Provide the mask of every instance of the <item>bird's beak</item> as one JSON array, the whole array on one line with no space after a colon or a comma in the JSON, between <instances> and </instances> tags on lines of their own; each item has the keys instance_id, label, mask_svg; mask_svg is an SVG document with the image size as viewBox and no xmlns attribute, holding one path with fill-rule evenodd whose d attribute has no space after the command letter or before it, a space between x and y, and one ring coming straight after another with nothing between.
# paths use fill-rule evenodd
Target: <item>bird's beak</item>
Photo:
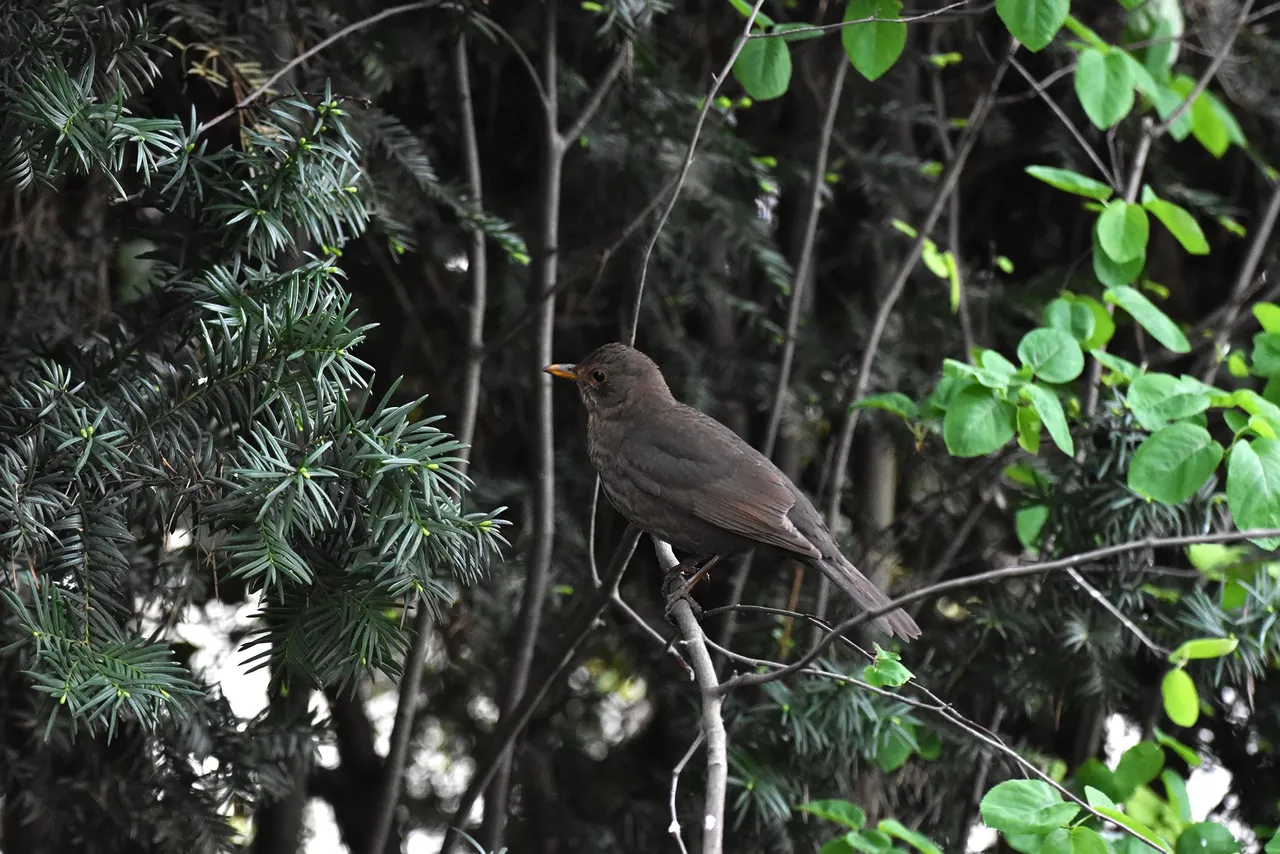
<instances>
[{"instance_id":1,"label":"bird's beak","mask_svg":"<svg viewBox=\"0 0 1280 854\"><path fill-rule=\"evenodd\" d=\"M554 376L573 380L577 380L577 366L574 364L552 364L543 368L544 372L548 373Z\"/></svg>"}]
</instances>

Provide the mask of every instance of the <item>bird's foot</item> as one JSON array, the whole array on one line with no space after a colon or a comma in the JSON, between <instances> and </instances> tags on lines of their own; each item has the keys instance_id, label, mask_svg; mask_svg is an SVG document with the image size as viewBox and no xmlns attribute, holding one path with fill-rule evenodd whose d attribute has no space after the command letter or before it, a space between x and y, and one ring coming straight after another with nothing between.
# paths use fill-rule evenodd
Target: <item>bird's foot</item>
<instances>
[{"instance_id":1,"label":"bird's foot","mask_svg":"<svg viewBox=\"0 0 1280 854\"><path fill-rule=\"evenodd\" d=\"M676 603L682 600L688 600L695 616L699 616L703 611L696 601L691 598L690 594L697 583L707 576L712 566L719 560L719 556L712 556L698 565L699 561L685 561L672 568L663 581L663 593L665 601L664 614L669 622L674 622L671 615ZM699 566L694 573L686 578L685 573L694 566Z\"/></svg>"}]
</instances>

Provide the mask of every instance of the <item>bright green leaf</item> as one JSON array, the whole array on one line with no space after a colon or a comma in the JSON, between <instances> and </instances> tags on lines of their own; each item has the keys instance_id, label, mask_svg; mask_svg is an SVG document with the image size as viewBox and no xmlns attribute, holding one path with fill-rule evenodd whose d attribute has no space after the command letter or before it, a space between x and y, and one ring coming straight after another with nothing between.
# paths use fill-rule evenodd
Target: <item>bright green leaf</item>
<instances>
[{"instance_id":1,"label":"bright green leaf","mask_svg":"<svg viewBox=\"0 0 1280 854\"><path fill-rule=\"evenodd\" d=\"M1109 849L1104 839L1097 831L1085 826L1078 826L1071 829L1071 854L1110 854Z\"/></svg>"},{"instance_id":2,"label":"bright green leaf","mask_svg":"<svg viewBox=\"0 0 1280 854\"><path fill-rule=\"evenodd\" d=\"M1234 637L1228 638L1206 638L1189 640L1179 645L1169 656L1169 661L1177 666L1189 660L1209 659L1220 658L1232 653L1238 646L1238 639Z\"/></svg>"},{"instance_id":3,"label":"bright green leaf","mask_svg":"<svg viewBox=\"0 0 1280 854\"><path fill-rule=\"evenodd\" d=\"M1120 200L1113 200L1106 205L1095 226L1099 242L1106 253L1116 264L1126 264L1145 255L1149 236L1149 226L1147 214L1143 207Z\"/></svg>"},{"instance_id":4,"label":"bright green leaf","mask_svg":"<svg viewBox=\"0 0 1280 854\"><path fill-rule=\"evenodd\" d=\"M1131 830L1153 847L1166 854L1173 854L1172 850L1166 842L1155 833L1152 829L1119 811L1113 808L1103 807L1097 807L1098 812L1114 822Z\"/></svg>"},{"instance_id":5,"label":"bright green leaf","mask_svg":"<svg viewBox=\"0 0 1280 854\"><path fill-rule=\"evenodd\" d=\"M1252 312L1264 331L1270 333L1280 333L1280 306L1270 302L1258 302L1252 306Z\"/></svg>"},{"instance_id":6,"label":"bright green leaf","mask_svg":"<svg viewBox=\"0 0 1280 854\"><path fill-rule=\"evenodd\" d=\"M1176 772L1166 768L1161 772L1160 777L1164 785L1168 801L1183 821L1191 821L1191 805L1185 782Z\"/></svg>"},{"instance_id":7,"label":"bright green leaf","mask_svg":"<svg viewBox=\"0 0 1280 854\"><path fill-rule=\"evenodd\" d=\"M1280 333L1272 332L1262 332L1255 335L1253 350L1251 354L1252 366L1252 372L1257 376L1270 378L1280 376Z\"/></svg>"},{"instance_id":8,"label":"bright green leaf","mask_svg":"<svg viewBox=\"0 0 1280 854\"><path fill-rule=\"evenodd\" d=\"M1165 426L1168 422L1182 420L1204 411L1210 407L1210 396L1200 390L1197 386L1167 374L1159 373L1147 373L1133 380L1126 398L1127 405L1143 428L1153 432Z\"/></svg>"},{"instance_id":9,"label":"bright green leaf","mask_svg":"<svg viewBox=\"0 0 1280 854\"><path fill-rule=\"evenodd\" d=\"M1175 850L1177 854L1236 854L1242 849L1229 830L1220 824L1208 821L1190 825L1178 837Z\"/></svg>"},{"instance_id":10,"label":"bright green leaf","mask_svg":"<svg viewBox=\"0 0 1280 854\"><path fill-rule=\"evenodd\" d=\"M1032 553L1038 552L1040 533L1048 517L1049 509L1044 505L1032 505L1018 509L1015 513L1015 532L1023 548Z\"/></svg>"},{"instance_id":11,"label":"bright green leaf","mask_svg":"<svg viewBox=\"0 0 1280 854\"><path fill-rule=\"evenodd\" d=\"M1074 456L1074 446L1062 405L1056 394L1035 384L1030 383L1022 387L1022 394L1031 401L1044 426L1059 449L1069 457Z\"/></svg>"},{"instance_id":12,"label":"bright green leaf","mask_svg":"<svg viewBox=\"0 0 1280 854\"><path fill-rule=\"evenodd\" d=\"M1156 726L1152 731L1157 743L1179 755L1190 767L1198 767L1202 764L1200 757L1190 748L1161 730Z\"/></svg>"},{"instance_id":13,"label":"bright green leaf","mask_svg":"<svg viewBox=\"0 0 1280 854\"><path fill-rule=\"evenodd\" d=\"M842 42L846 53L856 70L871 82L878 79L896 63L906 44L907 25L899 21L870 21L841 27ZM874 18L893 19L900 17L902 6L901 0L850 0L845 10L844 21L861 21Z\"/></svg>"},{"instance_id":14,"label":"bright green leaf","mask_svg":"<svg viewBox=\"0 0 1280 854\"><path fill-rule=\"evenodd\" d=\"M1089 352L1096 360L1109 370L1130 382L1143 374L1142 369L1138 366L1103 350L1094 349Z\"/></svg>"},{"instance_id":15,"label":"bright green leaf","mask_svg":"<svg viewBox=\"0 0 1280 854\"><path fill-rule=\"evenodd\" d=\"M980 810L983 821L987 826L1006 834L1044 834L1067 824L1079 813L1080 806L1064 802L1058 791L1043 781L1022 779L1002 782L991 789L981 801Z\"/></svg>"},{"instance_id":16,"label":"bright green leaf","mask_svg":"<svg viewBox=\"0 0 1280 854\"><path fill-rule=\"evenodd\" d=\"M1017 433L1019 446L1029 454L1037 454L1040 448L1042 423L1038 414L1033 407L1022 406L1017 409Z\"/></svg>"},{"instance_id":17,"label":"bright green leaf","mask_svg":"<svg viewBox=\"0 0 1280 854\"><path fill-rule=\"evenodd\" d=\"M733 69L734 76L748 93L754 98L762 101L777 98L787 92L792 72L792 63L788 46L784 40L779 38L748 39L734 64Z\"/></svg>"},{"instance_id":18,"label":"bright green leaf","mask_svg":"<svg viewBox=\"0 0 1280 854\"><path fill-rule=\"evenodd\" d=\"M1135 289L1126 286L1110 287L1104 294L1104 300L1116 304L1127 312L1150 334L1165 347L1176 353L1186 353L1190 351L1190 346L1185 336L1175 323L1145 296Z\"/></svg>"},{"instance_id":19,"label":"bright green leaf","mask_svg":"<svg viewBox=\"0 0 1280 854\"><path fill-rule=\"evenodd\" d=\"M878 822L877 829L889 836L905 842L922 854L942 854L942 850L926 836L910 829L894 819L886 819Z\"/></svg>"},{"instance_id":20,"label":"bright green leaf","mask_svg":"<svg viewBox=\"0 0 1280 854\"><path fill-rule=\"evenodd\" d=\"M1039 328L1027 333L1019 343L1017 353L1021 362L1031 368L1035 375L1046 382L1057 384L1073 381L1082 373L1084 366L1083 353L1075 339L1060 329Z\"/></svg>"},{"instance_id":21,"label":"bright green leaf","mask_svg":"<svg viewBox=\"0 0 1280 854\"><path fill-rule=\"evenodd\" d=\"M949 453L958 457L974 457L986 455L1004 446L1015 434L1017 413L1015 405L999 397L994 391L977 384L971 384L955 394L948 406L943 425L943 437Z\"/></svg>"},{"instance_id":22,"label":"bright green leaf","mask_svg":"<svg viewBox=\"0 0 1280 854\"><path fill-rule=\"evenodd\" d=\"M1123 798L1127 799L1138 787L1147 784L1157 776L1164 767L1164 751L1155 743L1148 741L1140 741L1123 754L1115 771L1115 777L1118 787L1123 793Z\"/></svg>"},{"instance_id":23,"label":"bright green leaf","mask_svg":"<svg viewBox=\"0 0 1280 854\"><path fill-rule=\"evenodd\" d=\"M1258 438L1251 442L1239 441L1233 446L1227 468L1227 491L1228 505L1236 525L1240 530L1250 530L1280 528L1280 440ZM1280 545L1280 538L1265 538L1252 541L1264 549L1273 549Z\"/></svg>"},{"instance_id":24,"label":"bright green leaf","mask_svg":"<svg viewBox=\"0 0 1280 854\"><path fill-rule=\"evenodd\" d=\"M1060 296L1046 307L1043 317L1046 326L1063 330L1071 334L1082 346L1092 338L1095 332L1096 320L1093 312L1089 306L1081 301Z\"/></svg>"},{"instance_id":25,"label":"bright green leaf","mask_svg":"<svg viewBox=\"0 0 1280 854\"><path fill-rule=\"evenodd\" d=\"M851 405L850 409L870 408L882 410L896 414L908 421L914 420L919 417L919 410L916 404L904 394L897 392L888 392L871 395Z\"/></svg>"},{"instance_id":26,"label":"bright green leaf","mask_svg":"<svg viewBox=\"0 0 1280 854\"><path fill-rule=\"evenodd\" d=\"M822 819L841 825L855 831L863 829L866 824L866 812L856 805L843 800L831 799L825 800L813 801L797 806L796 810L810 814Z\"/></svg>"},{"instance_id":27,"label":"bright green leaf","mask_svg":"<svg viewBox=\"0 0 1280 854\"><path fill-rule=\"evenodd\" d=\"M1189 675L1182 669L1174 668L1167 673L1162 681L1161 691L1164 708L1167 715L1172 721L1180 726L1189 727L1195 724L1199 716L1199 698L1194 684Z\"/></svg>"},{"instance_id":28,"label":"bright green leaf","mask_svg":"<svg viewBox=\"0 0 1280 854\"><path fill-rule=\"evenodd\" d=\"M1062 191L1103 202L1111 198L1114 191L1110 186L1071 170L1036 165L1027 167L1025 171L1030 175Z\"/></svg>"},{"instance_id":29,"label":"bright green leaf","mask_svg":"<svg viewBox=\"0 0 1280 854\"><path fill-rule=\"evenodd\" d=\"M996 0L996 11L1012 35L1030 51L1039 52L1051 42L1067 18L1070 6L1069 0Z\"/></svg>"},{"instance_id":30,"label":"bright green leaf","mask_svg":"<svg viewBox=\"0 0 1280 854\"><path fill-rule=\"evenodd\" d=\"M1119 51L1111 51L1105 54L1096 48L1090 47L1080 52L1074 79L1076 94L1088 118L1098 129L1107 130L1124 118L1132 110L1135 99L1133 70Z\"/></svg>"},{"instance_id":31,"label":"bright green leaf","mask_svg":"<svg viewBox=\"0 0 1280 854\"><path fill-rule=\"evenodd\" d=\"M1210 251L1204 234L1195 218L1187 211L1174 203L1159 199L1155 199L1144 203L1145 208L1160 221L1179 242L1188 253L1194 255L1205 255Z\"/></svg>"},{"instance_id":32,"label":"bright green leaf","mask_svg":"<svg viewBox=\"0 0 1280 854\"><path fill-rule=\"evenodd\" d=\"M1128 475L1128 486L1143 496L1168 505L1175 505L1194 495L1212 475L1222 458L1224 449L1204 428L1184 421L1163 428L1145 439L1133 455Z\"/></svg>"},{"instance_id":33,"label":"bright green leaf","mask_svg":"<svg viewBox=\"0 0 1280 854\"><path fill-rule=\"evenodd\" d=\"M1111 259L1101 245L1096 226L1091 233L1093 247L1092 256L1094 272L1099 282L1109 287L1127 285L1135 281L1144 268L1146 259L1144 254L1140 257L1120 265Z\"/></svg>"}]
</instances>

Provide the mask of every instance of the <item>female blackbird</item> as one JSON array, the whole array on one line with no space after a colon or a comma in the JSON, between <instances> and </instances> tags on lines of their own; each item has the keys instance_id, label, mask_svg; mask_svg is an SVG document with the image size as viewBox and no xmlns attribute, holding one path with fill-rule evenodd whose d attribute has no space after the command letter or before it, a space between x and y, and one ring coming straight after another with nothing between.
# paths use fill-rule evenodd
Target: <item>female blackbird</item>
<instances>
[{"instance_id":1,"label":"female blackbird","mask_svg":"<svg viewBox=\"0 0 1280 854\"><path fill-rule=\"evenodd\" d=\"M700 558L727 557L761 545L779 551L818 569L868 611L886 605L890 600L841 555L832 535L811 502L773 463L717 420L674 399L657 365L640 351L617 342L601 346L578 364L554 364L543 368L547 373L576 381L588 413L588 451L608 499L623 516L646 532ZM921 634L916 622L901 609L879 617L874 623L885 633L912 640Z\"/></svg>"}]
</instances>

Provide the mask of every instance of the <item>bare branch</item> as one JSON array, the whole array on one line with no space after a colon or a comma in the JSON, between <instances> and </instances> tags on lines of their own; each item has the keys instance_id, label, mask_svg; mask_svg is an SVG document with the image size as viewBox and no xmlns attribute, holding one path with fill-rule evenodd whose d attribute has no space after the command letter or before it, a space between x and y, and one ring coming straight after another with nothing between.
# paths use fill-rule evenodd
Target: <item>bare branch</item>
<instances>
[{"instance_id":1,"label":"bare branch","mask_svg":"<svg viewBox=\"0 0 1280 854\"><path fill-rule=\"evenodd\" d=\"M751 39L760 39L790 37L800 34L838 30L851 26L869 23L911 23L929 20L969 4L969 0L960 0L935 10L919 14L895 18L885 18L876 16L839 22L834 24L797 27L781 31L754 33L747 35ZM992 4L987 4L973 12L980 12L992 8Z\"/></svg>"},{"instance_id":2,"label":"bare branch","mask_svg":"<svg viewBox=\"0 0 1280 854\"><path fill-rule=\"evenodd\" d=\"M644 253L630 318L628 343L634 345L638 328L640 312L650 260L660 235L678 199L694 160L700 135L708 113L722 84L729 74L735 61L745 45L764 0L756 0L743 31L719 74L713 78L713 85L704 100L695 123L694 130L675 186L669 196L667 204Z\"/></svg>"},{"instance_id":3,"label":"bare branch","mask_svg":"<svg viewBox=\"0 0 1280 854\"><path fill-rule=\"evenodd\" d=\"M1015 59L1010 61L1014 68L1033 88L1036 94L1040 96L1059 120L1069 131L1075 140L1086 153L1109 185L1119 192L1120 188L1114 175L1091 146L1080 131L1057 103L1049 96L1044 87L1039 84L1025 67Z\"/></svg>"},{"instance_id":4,"label":"bare branch","mask_svg":"<svg viewBox=\"0 0 1280 854\"><path fill-rule=\"evenodd\" d=\"M441 4L441 0L418 0L420 1L383 9L379 12L348 25L292 59L256 89L247 95L233 107L201 125L200 131L206 131L243 109L269 91L272 85L288 74L295 68L324 49L347 36L387 18L408 12L427 9Z\"/></svg>"},{"instance_id":5,"label":"bare branch","mask_svg":"<svg viewBox=\"0 0 1280 854\"><path fill-rule=\"evenodd\" d=\"M718 689L718 681L713 663L707 648L708 641L694 614L687 598L681 598L673 607L672 614L679 626L684 643L689 652L701 698L702 712L702 735L706 738L707 752L707 776L704 803L701 854L723 854L724 813L727 790L727 736L722 715L723 695ZM654 538L654 544L659 564L664 570L671 571L678 563L670 545Z\"/></svg>"},{"instance_id":6,"label":"bare branch","mask_svg":"<svg viewBox=\"0 0 1280 854\"><path fill-rule=\"evenodd\" d=\"M585 600L562 622L566 627L554 646L537 678L530 680L531 689L524 694L518 706L509 714L502 716L491 740L492 757L483 764L477 763L477 770L463 795L446 831L439 854L450 854L457 840L457 831L461 830L477 800L496 774L502 756L524 729L554 681L564 672L573 660L578 649L590 633L596 621L616 591L641 535L640 530L633 525L629 525L605 570L601 587Z\"/></svg>"},{"instance_id":7,"label":"bare branch","mask_svg":"<svg viewBox=\"0 0 1280 854\"><path fill-rule=\"evenodd\" d=\"M669 807L672 821L667 830L676 840L682 854L688 854L682 835L677 812L676 800L679 778L684 768L704 741L704 733L700 730L696 738L684 755L673 768L669 800Z\"/></svg>"},{"instance_id":8,"label":"bare branch","mask_svg":"<svg viewBox=\"0 0 1280 854\"><path fill-rule=\"evenodd\" d=\"M431 611L421 606L414 618L412 644L407 655L383 776L382 789L368 847L369 854L379 854L386 848L401 792L426 655L431 635ZM458 440L462 445L457 454L459 472L465 474L468 468L477 420L483 364L483 326L487 301L487 262L484 233L476 229L473 233L468 259L468 270L472 285L468 347L464 380L462 409L459 416ZM470 80L465 30L459 34L454 51L455 78L459 96L464 153L471 206L476 212L482 209L483 185Z\"/></svg>"},{"instance_id":9,"label":"bare branch","mask_svg":"<svg viewBox=\"0 0 1280 854\"><path fill-rule=\"evenodd\" d=\"M1165 657L1169 654L1168 650L1157 644L1147 635L1096 588L1090 583L1074 568L1068 568L1067 572L1076 583L1108 612L1115 617L1149 649L1158 656Z\"/></svg>"},{"instance_id":10,"label":"bare branch","mask_svg":"<svg viewBox=\"0 0 1280 854\"><path fill-rule=\"evenodd\" d=\"M742 674L721 684L718 689L723 695L741 688L761 685L792 675L812 663L832 641L855 627L916 601L954 590L967 588L987 583L1075 568L1120 554L1146 549L1186 546L1207 543L1220 543L1280 536L1280 529L1223 532L1165 538L1148 538L1105 547L1059 559L993 570L961 578L951 579L913 591L895 599L883 606L851 617L833 628L802 657L784 669L768 674Z\"/></svg>"},{"instance_id":11,"label":"bare branch","mask_svg":"<svg viewBox=\"0 0 1280 854\"><path fill-rule=\"evenodd\" d=\"M632 43L626 40L619 48L617 53L591 93L579 114L567 130L560 135L560 143L562 148L569 145L580 136L596 113L632 55Z\"/></svg>"},{"instance_id":12,"label":"bare branch","mask_svg":"<svg viewBox=\"0 0 1280 854\"><path fill-rule=\"evenodd\" d=\"M1150 131L1149 136L1156 138L1163 136L1170 128L1191 106L1199 96L1208 86L1228 57L1240 31L1246 26L1255 0L1245 0L1235 23L1215 52L1209 64L1187 96L1172 113Z\"/></svg>"}]
</instances>

